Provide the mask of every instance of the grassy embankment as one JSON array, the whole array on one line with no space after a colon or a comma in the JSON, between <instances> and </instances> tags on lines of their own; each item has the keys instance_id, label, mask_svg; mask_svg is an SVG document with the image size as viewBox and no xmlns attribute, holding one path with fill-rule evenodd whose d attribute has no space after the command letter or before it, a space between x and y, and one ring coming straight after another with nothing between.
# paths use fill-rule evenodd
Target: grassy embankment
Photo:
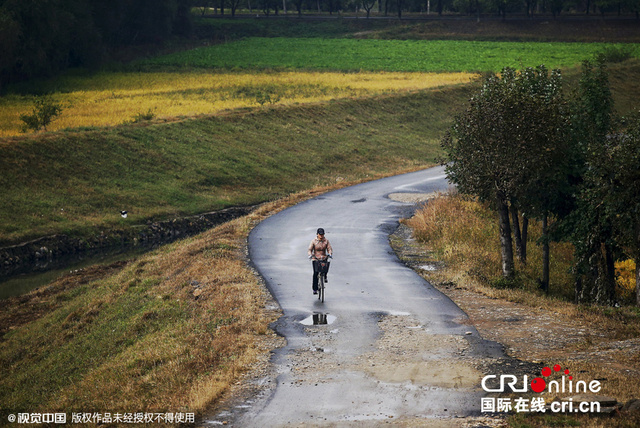
<instances>
[{"instance_id":1,"label":"grassy embankment","mask_svg":"<svg viewBox=\"0 0 640 428\"><path fill-rule=\"evenodd\" d=\"M264 309L270 297L246 263L244 252L248 230L263 218L326 189L317 187L262 206L251 214L184 241L165 246L134 261L117 263L106 268L92 268L69 275L40 290L18 298L12 298L0 309L0 330L2 346L0 350L0 418L16 412L66 412L70 421L72 412L123 413L201 412L223 393L234 380L278 341L267 325L278 317L278 311Z\"/></svg>"},{"instance_id":2,"label":"grassy embankment","mask_svg":"<svg viewBox=\"0 0 640 428\"><path fill-rule=\"evenodd\" d=\"M90 75L61 77L54 81L31 87L29 91L46 93L55 90L52 98L64 106L63 114L48 127L49 131L79 128L111 126L152 119L160 121L174 121L190 117L222 113L240 108L322 102L336 99L369 97L386 94L420 90L459 83L468 83L475 76L470 73L462 73L366 72L350 73L330 71L300 71L260 72L250 71L234 72L201 68L170 72L161 70L168 67L161 67L159 72L103 72ZM0 98L0 137L18 136L21 130L20 114L31 111L32 95L13 93Z\"/></svg>"},{"instance_id":3,"label":"grassy embankment","mask_svg":"<svg viewBox=\"0 0 640 428\"><path fill-rule=\"evenodd\" d=\"M261 158L261 153L272 153L273 144L293 144L294 139L277 127L296 126L299 137L308 129L306 145L317 149L319 142L326 141L330 150L337 140L320 132L314 136L313 109L304 112L298 121L278 116L280 110L259 113L273 116L273 123L260 130L250 122L256 113L248 110L246 116L228 115L219 110L273 102L293 104L301 102L319 102L342 97L359 98L403 92L468 81L473 75L461 73L453 74L408 73L398 70L439 70L446 66L451 70L496 70L506 63L538 64L545 55L553 59L549 66L570 66L602 49L601 44L523 44L500 42L418 41L335 39L269 39L269 50L264 39L256 38L193 50L136 63L130 67L159 70L181 67L176 72L108 73L82 77L67 77L43 84L40 89L60 88L57 96L75 105L58 122L67 126L116 125L148 112L161 118L148 126L122 126L107 130L65 131L59 134L0 140L2 176L0 183L6 194L0 213L7 221L0 225L0 245L54 233L89 233L91 227L116 227L120 220L115 214L124 208L132 214L127 224L175 214L192 214L231 205L253 203L290 190L280 168L304 170L301 156ZM418 128L434 123L427 108L421 113L422 121L408 120L392 113L407 110L391 96L387 112L378 117L375 106L356 112L345 111L335 124L352 131L351 145L367 139L383 148L397 138L421 146L411 135L429 135ZM16 132L18 110L27 97L7 94L2 100L6 107L1 123L11 132ZM221 72L221 67L245 67L249 57L261 67L280 67L282 72ZM314 72L324 63L345 71L366 69L380 72ZM385 135L372 131L387 117L396 128ZM244 141L228 142L226 136L235 132L245 133ZM182 119L207 112L220 114L200 120ZM285 69L307 63L310 70L291 73ZM436 62L443 52L451 53L448 61ZM222 144L230 151L216 159ZM305 55L313 50L320 63ZM164 127L158 123L174 121L176 126ZM402 120L414 129L404 130ZM285 58L273 52L289 52ZM368 119L346 120L349 116ZM339 149L343 157L348 146ZM247 195L245 189L253 189L253 195Z\"/></svg>"},{"instance_id":4,"label":"grassy embankment","mask_svg":"<svg viewBox=\"0 0 640 428\"><path fill-rule=\"evenodd\" d=\"M260 109L164 124L143 124L100 130L39 135L0 143L3 201L0 214L4 220L0 226L0 242L8 243L59 232L86 234L169 215L190 214L236 205L254 204L304 189L338 180L362 178L382 172L414 168L432 163L439 153L437 141L457 103L450 100L464 100L469 94L469 88L461 87L407 95L369 99L338 101L327 104ZM121 219L120 209L129 210L129 218Z\"/></svg>"}]
</instances>

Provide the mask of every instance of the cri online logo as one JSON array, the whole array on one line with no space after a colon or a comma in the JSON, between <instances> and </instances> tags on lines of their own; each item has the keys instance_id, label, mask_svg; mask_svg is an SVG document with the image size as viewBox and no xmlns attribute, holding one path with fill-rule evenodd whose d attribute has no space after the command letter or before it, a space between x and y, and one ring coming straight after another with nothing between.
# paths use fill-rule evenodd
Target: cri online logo
<instances>
[{"instance_id":1,"label":"cri online logo","mask_svg":"<svg viewBox=\"0 0 640 428\"><path fill-rule=\"evenodd\" d=\"M574 393L585 392L589 391L593 393L599 392L601 388L600 381L594 380L588 383L585 381L577 381L574 386L573 376L568 376L568 382L565 375L569 375L569 370L565 369L561 381L555 380L548 382L544 379L540 377L535 377L530 384L532 392L540 393L546 390L551 393L563 393L567 392ZM501 375L498 388L491 388L486 385L487 381L498 378L496 375L486 375L482 381L482 387L487 392L505 392L505 386L509 386L512 392L528 392L528 376L524 374L522 382L522 387L518 389L518 378L514 375ZM562 371L561 365L555 364L552 369L548 367L544 367L541 371L542 376L547 377L551 376L553 372L557 373Z\"/></svg>"}]
</instances>

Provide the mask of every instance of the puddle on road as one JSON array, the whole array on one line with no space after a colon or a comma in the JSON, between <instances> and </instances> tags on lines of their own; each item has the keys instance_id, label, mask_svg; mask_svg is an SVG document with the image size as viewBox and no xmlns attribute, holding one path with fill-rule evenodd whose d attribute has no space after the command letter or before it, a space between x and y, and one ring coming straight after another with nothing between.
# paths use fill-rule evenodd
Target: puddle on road
<instances>
[{"instance_id":1,"label":"puddle on road","mask_svg":"<svg viewBox=\"0 0 640 428\"><path fill-rule=\"evenodd\" d=\"M338 317L328 314L320 313L315 313L301 321L300 322L301 324L310 326L313 325L325 325L332 324Z\"/></svg>"}]
</instances>

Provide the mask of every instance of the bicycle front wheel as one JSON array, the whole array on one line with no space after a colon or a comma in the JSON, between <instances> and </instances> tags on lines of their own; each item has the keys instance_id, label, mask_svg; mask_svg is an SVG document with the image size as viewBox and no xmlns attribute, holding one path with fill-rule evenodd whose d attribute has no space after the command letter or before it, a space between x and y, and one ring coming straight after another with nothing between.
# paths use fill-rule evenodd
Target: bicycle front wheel
<instances>
[{"instance_id":1,"label":"bicycle front wheel","mask_svg":"<svg viewBox=\"0 0 640 428\"><path fill-rule=\"evenodd\" d=\"M325 281L324 274L320 274L322 275L319 275L319 300L322 302L324 302L325 296Z\"/></svg>"}]
</instances>

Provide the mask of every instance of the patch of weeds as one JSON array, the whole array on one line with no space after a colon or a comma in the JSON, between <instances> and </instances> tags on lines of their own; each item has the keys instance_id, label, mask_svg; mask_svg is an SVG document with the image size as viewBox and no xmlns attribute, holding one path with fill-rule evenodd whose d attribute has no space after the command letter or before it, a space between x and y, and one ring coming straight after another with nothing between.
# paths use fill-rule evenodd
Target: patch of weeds
<instances>
[{"instance_id":1,"label":"patch of weeds","mask_svg":"<svg viewBox=\"0 0 640 428\"><path fill-rule=\"evenodd\" d=\"M610 63L620 63L632 58L634 53L634 48L630 46L607 46L601 52L596 53L595 57L596 61Z\"/></svg>"},{"instance_id":2,"label":"patch of weeds","mask_svg":"<svg viewBox=\"0 0 640 428\"><path fill-rule=\"evenodd\" d=\"M250 85L245 85L238 88L232 95L235 98L253 99L257 103L262 106L266 104L275 104L279 102L282 97L275 85L262 85L257 87Z\"/></svg>"},{"instance_id":3,"label":"patch of weeds","mask_svg":"<svg viewBox=\"0 0 640 428\"><path fill-rule=\"evenodd\" d=\"M146 113L139 113L134 116L129 123L139 123L153 120L156 116L154 109L149 108Z\"/></svg>"},{"instance_id":4,"label":"patch of weeds","mask_svg":"<svg viewBox=\"0 0 640 428\"><path fill-rule=\"evenodd\" d=\"M518 275L515 275L511 277L502 277L495 279L489 281L492 287L500 289L525 289L524 284L522 280Z\"/></svg>"},{"instance_id":5,"label":"patch of weeds","mask_svg":"<svg viewBox=\"0 0 640 428\"><path fill-rule=\"evenodd\" d=\"M277 94L264 91L258 91L255 98L257 103L261 105L261 106L268 103L269 104L275 104L280 101L281 97Z\"/></svg>"}]
</instances>

